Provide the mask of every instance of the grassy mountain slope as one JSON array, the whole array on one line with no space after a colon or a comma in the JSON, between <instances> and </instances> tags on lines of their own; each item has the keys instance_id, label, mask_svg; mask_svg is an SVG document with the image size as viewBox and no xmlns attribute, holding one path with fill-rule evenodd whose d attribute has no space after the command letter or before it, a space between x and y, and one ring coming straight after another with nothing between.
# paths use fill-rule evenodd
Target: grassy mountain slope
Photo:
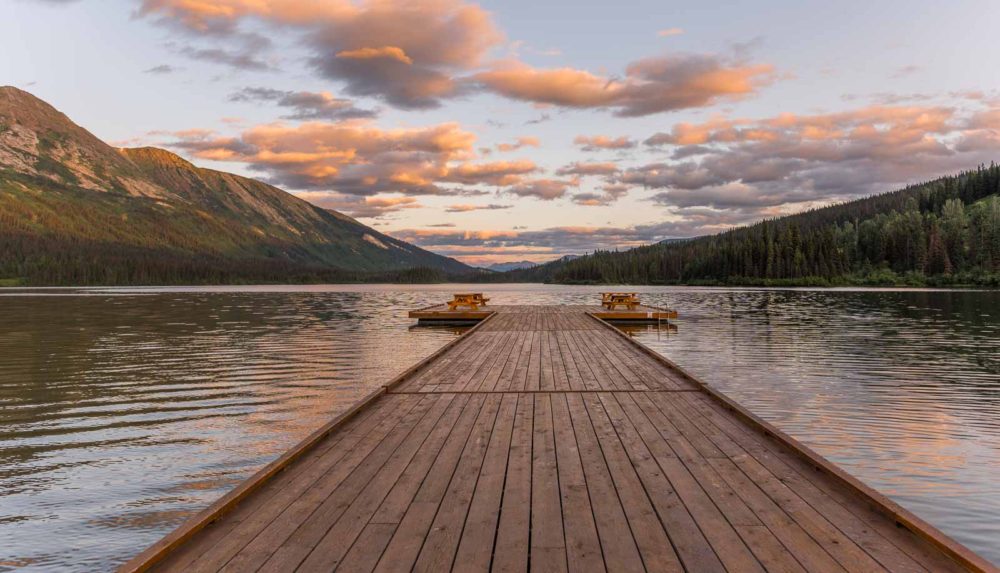
<instances>
[{"instance_id":1,"label":"grassy mountain slope","mask_svg":"<svg viewBox=\"0 0 1000 573\"><path fill-rule=\"evenodd\" d=\"M714 235L677 242L666 242L624 251L601 251L567 262L559 261L533 269L506 273L494 280L608 284L845 285L850 284L873 284L877 285L974 284L1000 287L1000 166L993 165L896 191L767 221Z\"/></svg>"},{"instance_id":2,"label":"grassy mountain slope","mask_svg":"<svg viewBox=\"0 0 1000 573\"><path fill-rule=\"evenodd\" d=\"M227 173L197 167L170 152L155 148L117 149L107 145L44 102L16 88L0 86L0 279L38 284L97 284L257 281L390 279L408 269L430 269L401 275L404 279L440 273L465 273L472 268L380 233L342 214L319 208L265 183Z\"/></svg>"}]
</instances>

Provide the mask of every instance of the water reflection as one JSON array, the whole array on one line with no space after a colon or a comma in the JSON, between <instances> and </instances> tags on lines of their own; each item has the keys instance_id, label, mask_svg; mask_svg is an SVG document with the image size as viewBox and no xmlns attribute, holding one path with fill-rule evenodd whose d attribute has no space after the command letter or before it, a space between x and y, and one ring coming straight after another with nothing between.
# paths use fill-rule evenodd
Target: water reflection
<instances>
[{"instance_id":1,"label":"water reflection","mask_svg":"<svg viewBox=\"0 0 1000 573\"><path fill-rule=\"evenodd\" d=\"M959 291L874 291L739 290L733 291L684 291L646 295L652 301L667 297L681 310L682 336L666 337L640 331L635 337L661 352L909 508L994 561L1000 561L1000 485L995 478L1000 465L1000 293Z\"/></svg>"},{"instance_id":2,"label":"water reflection","mask_svg":"<svg viewBox=\"0 0 1000 573\"><path fill-rule=\"evenodd\" d=\"M0 291L0 566L87 571L109 568L153 541L364 394L464 331L461 327L413 328L405 310L435 303L463 287L437 286L227 287L201 288ZM637 288L646 303L679 308L682 318L671 325L625 325L624 330L719 388L988 557L1000 562L1000 489L994 476L1000 466L1000 293L957 291L857 291L671 289ZM493 303L593 303L600 287L490 285Z\"/></svg>"},{"instance_id":3,"label":"water reflection","mask_svg":"<svg viewBox=\"0 0 1000 573\"><path fill-rule=\"evenodd\" d=\"M360 292L319 293L173 293L154 296L60 296L3 298L0 346L0 562L29 562L38 566L86 570L105 569L152 542L358 398L455 336L455 329L411 332L400 309L427 302L418 292L369 297Z\"/></svg>"}]
</instances>

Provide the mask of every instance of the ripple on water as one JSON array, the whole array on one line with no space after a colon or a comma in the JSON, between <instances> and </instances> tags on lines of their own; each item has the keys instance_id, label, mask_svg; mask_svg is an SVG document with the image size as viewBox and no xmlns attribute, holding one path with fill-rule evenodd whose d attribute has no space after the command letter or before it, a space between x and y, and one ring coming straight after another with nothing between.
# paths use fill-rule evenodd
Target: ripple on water
<instances>
[{"instance_id":1,"label":"ripple on water","mask_svg":"<svg viewBox=\"0 0 1000 573\"><path fill-rule=\"evenodd\" d=\"M361 396L456 336L455 329L411 329L404 311L437 302L455 286L375 287L216 287L185 289L107 289L40 291L0 299L0 563L26 568L86 571L107 569L154 541ZM637 288L648 303L674 306L682 312L678 331L629 328L637 337L989 558L1000 562L1000 489L993 475L1000 466L1000 320L998 293L942 292ZM599 288L528 285L490 285L493 302L592 303Z\"/></svg>"},{"instance_id":2,"label":"ripple on water","mask_svg":"<svg viewBox=\"0 0 1000 573\"><path fill-rule=\"evenodd\" d=\"M732 397L993 561L1000 561L1000 485L993 475L1000 471L1000 337L996 337L998 322L989 322L980 310L1000 307L1000 293L959 291L865 292L748 290L732 296L727 291L673 292L647 295L647 300L669 302L683 310L678 334L667 336L648 328L635 336Z\"/></svg>"}]
</instances>

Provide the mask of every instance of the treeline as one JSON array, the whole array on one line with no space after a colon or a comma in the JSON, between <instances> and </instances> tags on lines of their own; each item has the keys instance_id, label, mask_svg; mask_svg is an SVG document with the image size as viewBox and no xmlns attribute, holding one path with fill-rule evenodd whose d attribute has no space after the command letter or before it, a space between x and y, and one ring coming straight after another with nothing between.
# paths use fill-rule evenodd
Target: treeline
<instances>
[{"instance_id":1,"label":"treeline","mask_svg":"<svg viewBox=\"0 0 1000 573\"><path fill-rule=\"evenodd\" d=\"M364 283L434 283L447 281L449 277L437 269L422 267L391 271L350 271L328 266L298 264L292 261L262 258L231 258L95 242L87 242L29 233L0 233L0 286L75 286L130 285L255 284Z\"/></svg>"},{"instance_id":2,"label":"treeline","mask_svg":"<svg viewBox=\"0 0 1000 573\"><path fill-rule=\"evenodd\" d=\"M994 165L871 197L762 222L711 236L654 245L623 251L602 251L548 268L545 280L562 283L793 285L903 284L918 285L972 284L1000 287L1000 166Z\"/></svg>"},{"instance_id":3,"label":"treeline","mask_svg":"<svg viewBox=\"0 0 1000 573\"><path fill-rule=\"evenodd\" d=\"M323 260L343 261L348 268L360 256L352 252L353 244L335 237L326 242L290 241L283 237L254 235L252 222L242 222L228 218L203 216L194 210L180 207L162 210L151 200L120 193L100 193L66 187L41 178L29 177L0 169L0 286L61 286L305 283L435 283L450 280L443 270L430 267L372 269L387 261L370 261L365 270L347 269ZM409 251L418 264L435 256L427 252L427 257Z\"/></svg>"}]
</instances>

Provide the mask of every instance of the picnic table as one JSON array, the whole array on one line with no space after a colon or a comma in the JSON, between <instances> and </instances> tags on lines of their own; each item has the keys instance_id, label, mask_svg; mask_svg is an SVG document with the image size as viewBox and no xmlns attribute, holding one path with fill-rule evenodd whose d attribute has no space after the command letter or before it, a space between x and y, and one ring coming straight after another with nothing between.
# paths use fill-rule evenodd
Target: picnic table
<instances>
[{"instance_id":1,"label":"picnic table","mask_svg":"<svg viewBox=\"0 0 1000 573\"><path fill-rule=\"evenodd\" d=\"M453 299L447 303L450 311L455 311L461 306L467 306L476 311L480 306L486 306L486 304L490 299L483 296L483 293L458 293L453 295Z\"/></svg>"},{"instance_id":2,"label":"picnic table","mask_svg":"<svg viewBox=\"0 0 1000 573\"><path fill-rule=\"evenodd\" d=\"M629 310L633 310L639 306L640 302L637 293L606 292L608 293L601 293L602 299L602 305L609 310L613 310L618 306L624 306Z\"/></svg>"}]
</instances>

